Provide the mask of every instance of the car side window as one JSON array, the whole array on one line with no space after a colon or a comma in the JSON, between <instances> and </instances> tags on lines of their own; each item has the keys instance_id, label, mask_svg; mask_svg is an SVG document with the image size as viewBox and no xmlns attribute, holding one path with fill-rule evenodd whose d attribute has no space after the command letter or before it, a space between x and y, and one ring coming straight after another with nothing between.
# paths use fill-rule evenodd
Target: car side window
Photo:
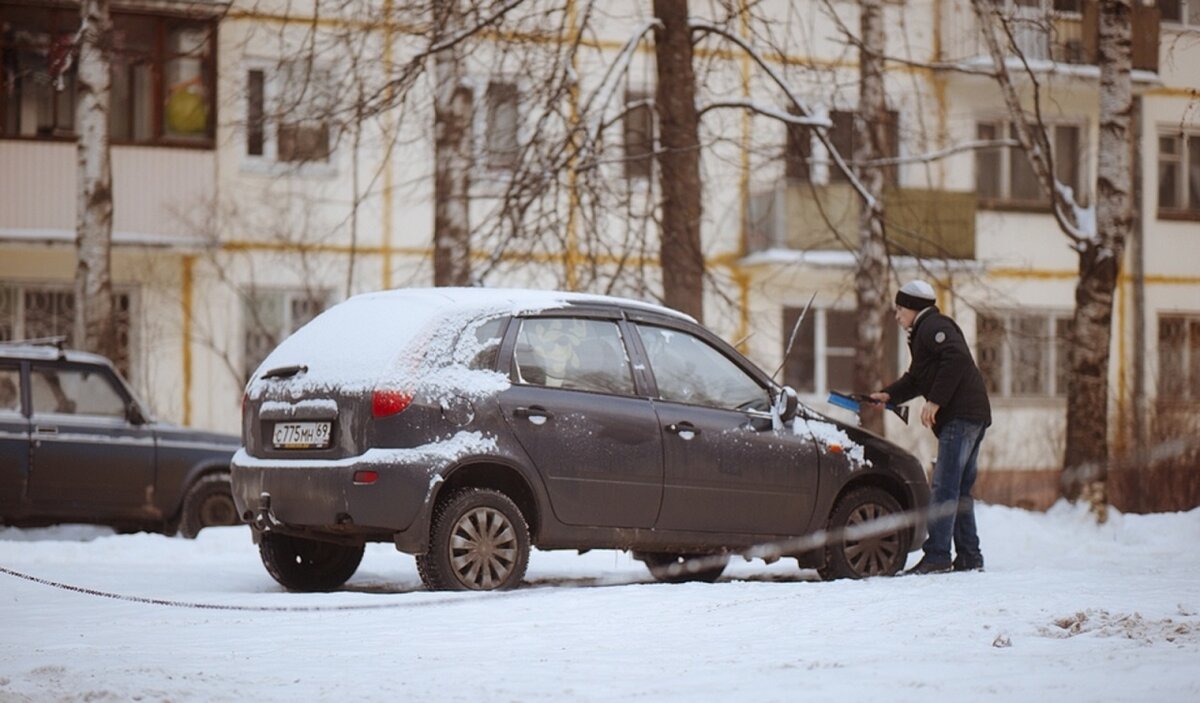
<instances>
[{"instance_id":1,"label":"car side window","mask_svg":"<svg viewBox=\"0 0 1200 703\"><path fill-rule=\"evenodd\" d=\"M31 391L33 412L120 417L126 417L126 408L123 398L113 385L108 375L97 369L77 368L55 368L34 366L31 373Z\"/></svg>"},{"instance_id":2,"label":"car side window","mask_svg":"<svg viewBox=\"0 0 1200 703\"><path fill-rule=\"evenodd\" d=\"M638 334L647 353L661 399L669 401L728 409L747 409L766 410L771 406L768 391L729 358L702 339L681 331L652 325L636 324Z\"/></svg>"},{"instance_id":3,"label":"car side window","mask_svg":"<svg viewBox=\"0 0 1200 703\"><path fill-rule=\"evenodd\" d=\"M19 413L21 409L20 386L20 373L18 368L12 367L0 367L0 413Z\"/></svg>"},{"instance_id":4,"label":"car side window","mask_svg":"<svg viewBox=\"0 0 1200 703\"><path fill-rule=\"evenodd\" d=\"M514 371L516 383L625 395L635 394L632 373L618 325L612 321L571 318L532 318L522 320L514 353Z\"/></svg>"}]
</instances>

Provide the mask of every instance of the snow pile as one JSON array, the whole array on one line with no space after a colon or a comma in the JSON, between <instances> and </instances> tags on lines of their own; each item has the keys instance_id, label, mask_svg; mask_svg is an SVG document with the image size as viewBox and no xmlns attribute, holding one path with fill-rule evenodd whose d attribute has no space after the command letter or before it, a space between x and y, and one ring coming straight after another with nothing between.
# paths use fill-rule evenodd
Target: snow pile
<instances>
[{"instance_id":1,"label":"snow pile","mask_svg":"<svg viewBox=\"0 0 1200 703\"><path fill-rule=\"evenodd\" d=\"M89 528L0 529L0 568L105 594L242 608L236 611L150 604L58 588L0 572L0 701L147 701L204 702L562 700L582 701L851 700L866 697L902 703L938 701L1200 701L1200 562L1194 550L1200 535L1200 509L1174 515L1114 515L1103 527L1088 519L1086 507L1059 505L1045 514L981 504L976 509L987 571L824 583L786 558L770 564L735 559L717 584L659 584L625 552L534 551L523 589L498 593L429 593L422 588L413 559L385 543L369 545L360 568L343 589L335 593L287 594L266 573L246 527L209 528L193 540Z\"/></svg>"}]
</instances>

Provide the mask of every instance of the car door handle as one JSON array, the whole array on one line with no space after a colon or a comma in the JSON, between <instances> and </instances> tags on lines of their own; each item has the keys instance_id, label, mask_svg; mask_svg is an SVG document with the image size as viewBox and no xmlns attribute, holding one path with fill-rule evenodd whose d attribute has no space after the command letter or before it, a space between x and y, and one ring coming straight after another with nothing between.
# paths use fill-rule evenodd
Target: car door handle
<instances>
[{"instance_id":1,"label":"car door handle","mask_svg":"<svg viewBox=\"0 0 1200 703\"><path fill-rule=\"evenodd\" d=\"M34 432L38 434L50 434L54 435L58 434L58 428L55 426L35 426Z\"/></svg>"},{"instance_id":2,"label":"car door handle","mask_svg":"<svg viewBox=\"0 0 1200 703\"><path fill-rule=\"evenodd\" d=\"M526 418L533 424L538 425L542 425L548 420L553 418L553 414L539 406L531 406L529 407L518 407L513 412L513 416L519 418Z\"/></svg>"},{"instance_id":3,"label":"car door handle","mask_svg":"<svg viewBox=\"0 0 1200 703\"><path fill-rule=\"evenodd\" d=\"M669 432L679 435L681 439L690 440L701 433L700 429L696 427L690 422L684 422L680 423L674 423L667 425L665 429Z\"/></svg>"}]
</instances>

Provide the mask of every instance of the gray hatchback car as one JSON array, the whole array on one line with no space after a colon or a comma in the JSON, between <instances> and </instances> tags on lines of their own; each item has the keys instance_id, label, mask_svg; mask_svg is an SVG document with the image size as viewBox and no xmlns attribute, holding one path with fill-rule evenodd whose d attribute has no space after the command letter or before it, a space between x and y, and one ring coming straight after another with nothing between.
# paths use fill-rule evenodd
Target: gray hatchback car
<instances>
[{"instance_id":1,"label":"gray hatchback car","mask_svg":"<svg viewBox=\"0 0 1200 703\"><path fill-rule=\"evenodd\" d=\"M883 439L798 406L796 396L688 316L663 307L621 298L543 291L445 288L401 290L361 295L329 309L279 345L255 372L245 392L242 447L231 464L236 509L250 525L267 571L286 588L299 591L336 589L355 573L367 542L389 542L415 557L421 577L429 589L504 589L521 584L531 549L630 549L660 580L716 580L729 557L768 542L829 578L895 574L924 534L921 519L896 520L890 529L845 534L843 529L906 512L918 515L927 507L930 488L916 458ZM829 540L802 539L831 528Z\"/></svg>"}]
</instances>

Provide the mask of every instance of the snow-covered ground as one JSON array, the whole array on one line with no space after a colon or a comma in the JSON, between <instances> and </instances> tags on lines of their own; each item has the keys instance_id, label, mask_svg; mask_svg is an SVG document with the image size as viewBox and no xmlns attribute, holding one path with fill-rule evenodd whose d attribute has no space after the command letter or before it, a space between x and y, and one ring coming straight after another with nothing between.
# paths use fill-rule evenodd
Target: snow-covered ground
<instances>
[{"instance_id":1,"label":"snow-covered ground","mask_svg":"<svg viewBox=\"0 0 1200 703\"><path fill-rule=\"evenodd\" d=\"M103 530L77 526L0 532L0 624L0 701L303 701L848 700L865 693L886 701L1200 701L1200 510L1170 515L1114 515L1108 525L1096 526L1081 509L1060 505L1045 514L981 505L979 516L987 572L823 583L788 559L771 565L738 560L717 584L653 584L641 564L620 552L534 553L524 589L502 593L432 593L422 590L412 558L375 544L345 591L328 594L287 594L264 572L246 528L208 529L195 541L144 534L117 536Z\"/></svg>"}]
</instances>

